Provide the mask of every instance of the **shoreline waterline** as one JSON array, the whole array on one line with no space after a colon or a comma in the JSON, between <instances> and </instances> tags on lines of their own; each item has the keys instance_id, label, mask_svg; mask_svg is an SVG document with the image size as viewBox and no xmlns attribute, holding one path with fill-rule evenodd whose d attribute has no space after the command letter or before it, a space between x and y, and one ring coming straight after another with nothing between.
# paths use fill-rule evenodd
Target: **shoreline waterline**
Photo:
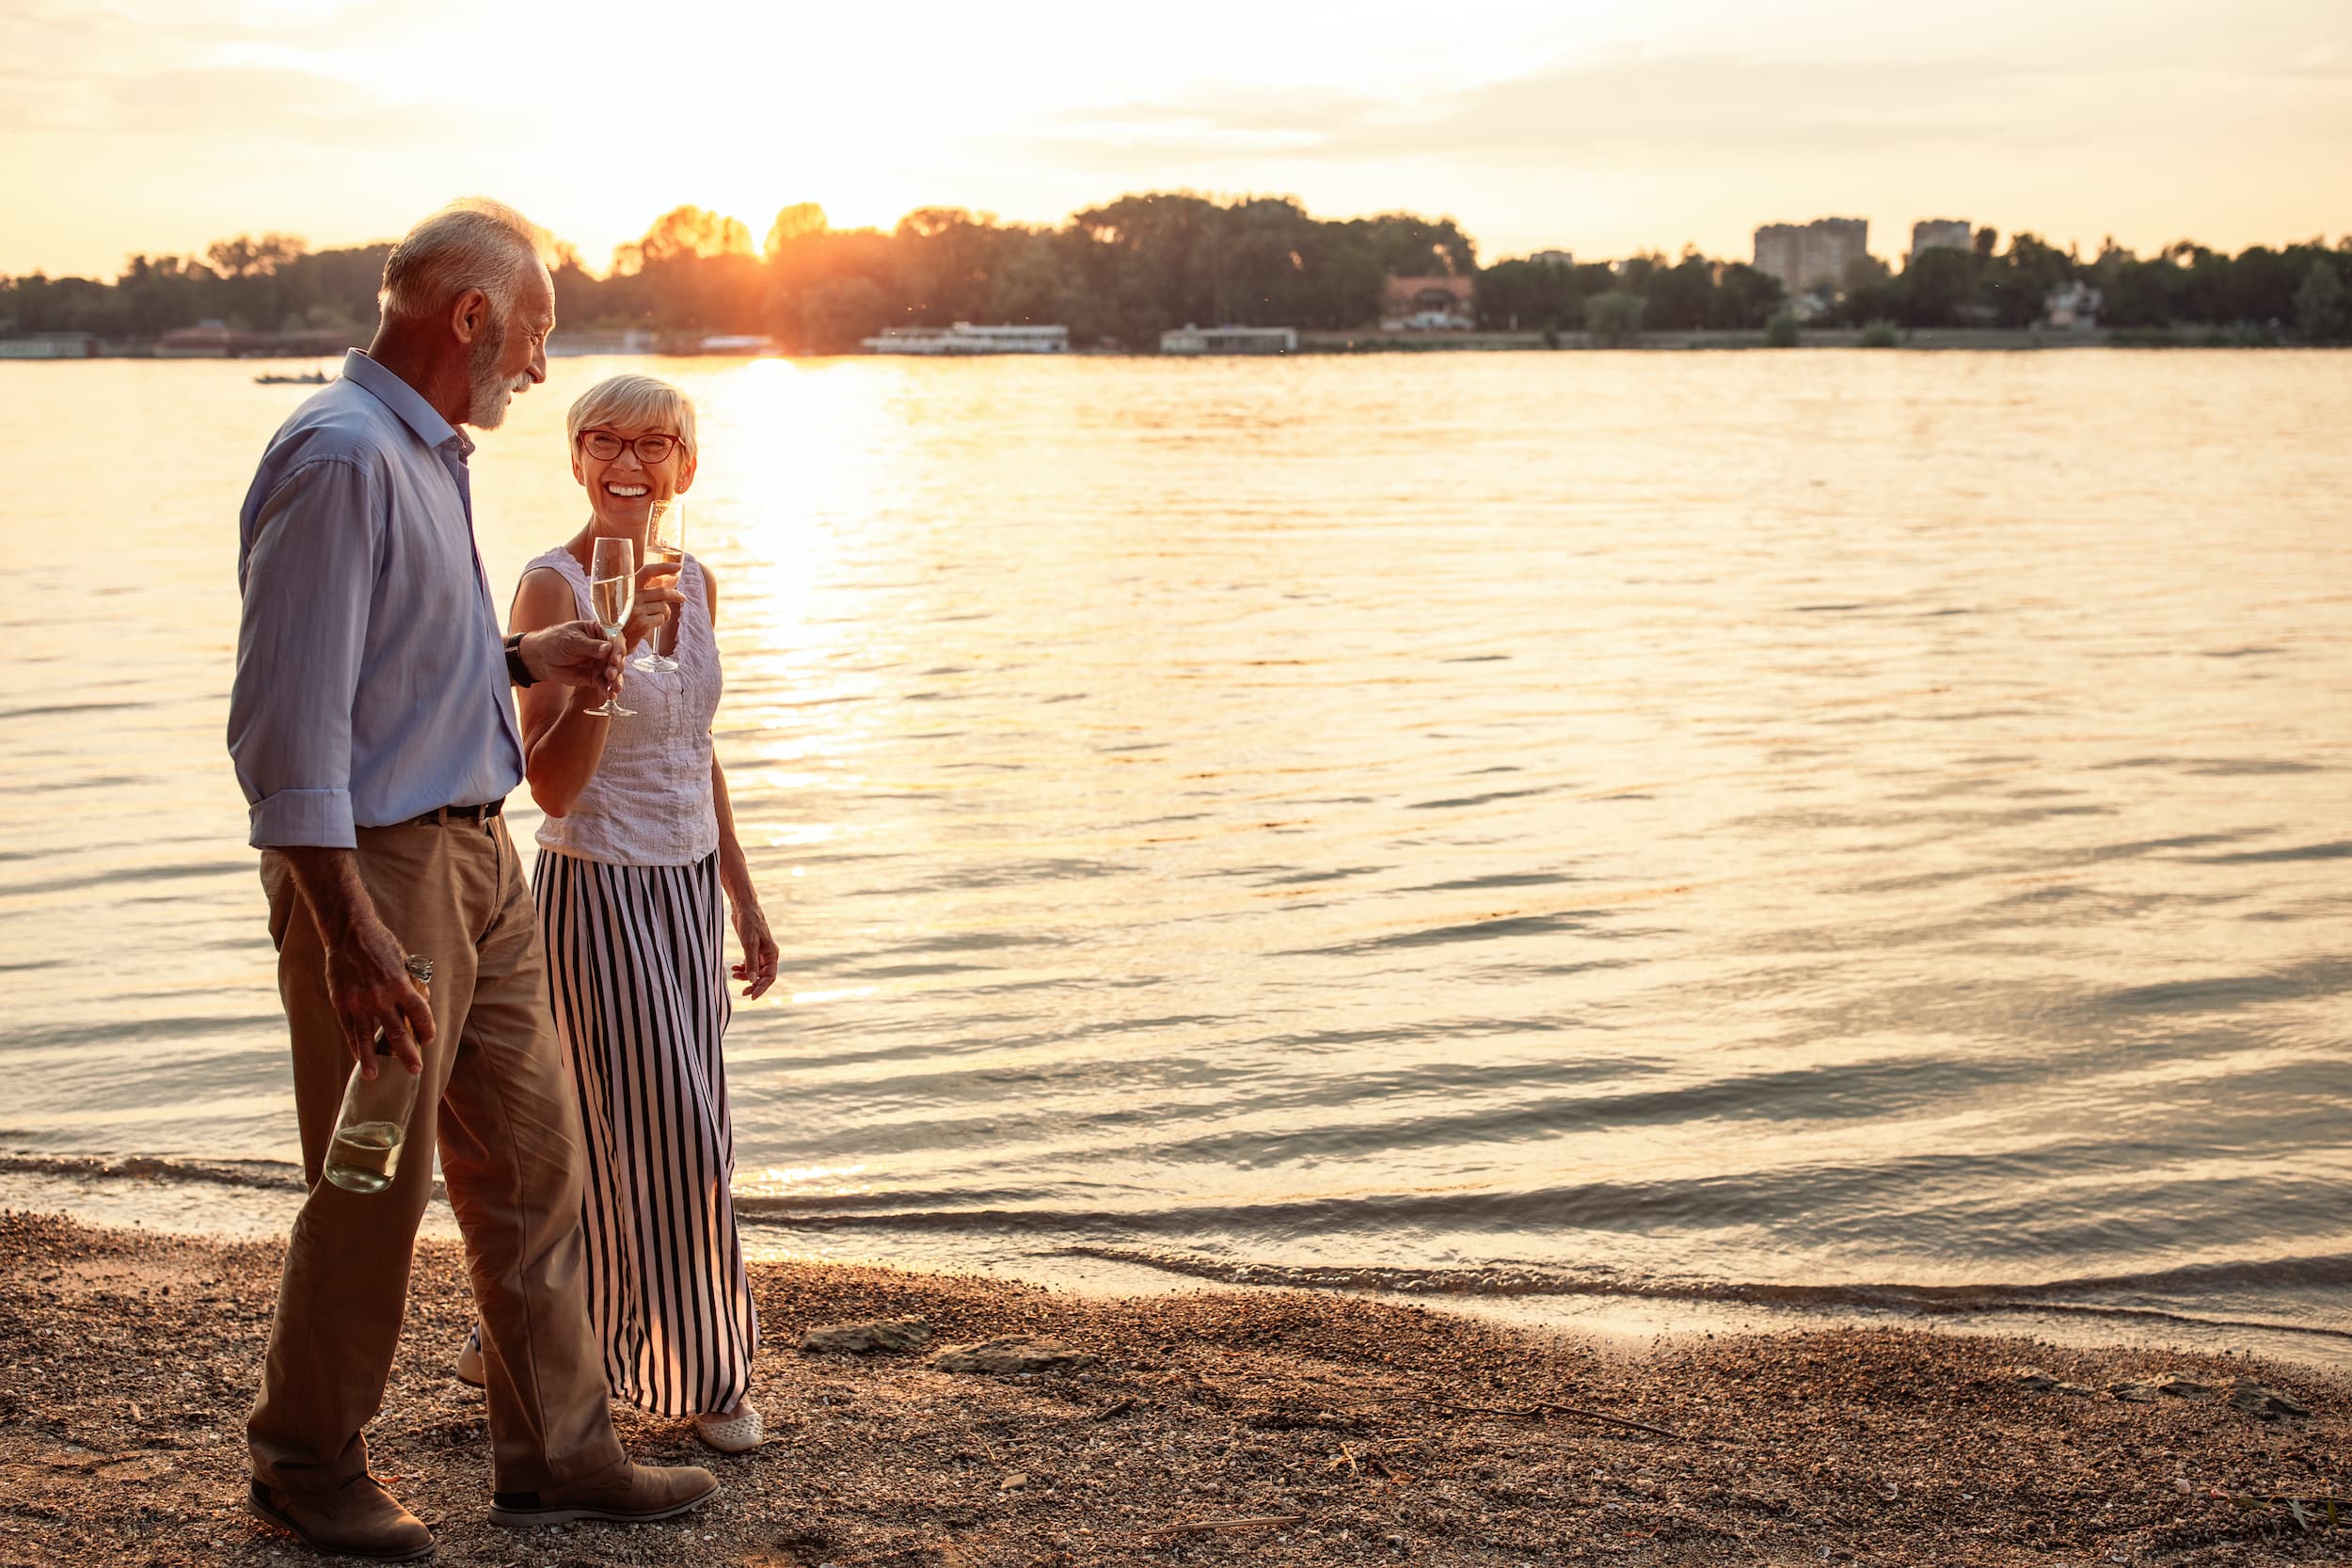
<instances>
[{"instance_id":1,"label":"shoreline waterline","mask_svg":"<svg viewBox=\"0 0 2352 1568\"><path fill-rule=\"evenodd\" d=\"M2131 1277L1962 1284L1872 1281L1760 1281L1640 1276L1599 1267L1582 1278L1532 1268L1290 1265L1167 1248L991 1231L983 1223L929 1227L914 1236L850 1224L796 1225L792 1217L751 1214L739 1221L746 1258L775 1263L871 1267L925 1275L986 1276L1098 1297L1145 1297L1207 1289L1311 1292L1415 1306L1529 1328L1627 1341L1716 1334L1789 1334L1839 1326L1891 1326L1974 1335L2029 1335L2082 1349L2128 1347L2247 1353L2352 1374L2352 1327L2263 1318L2261 1297L2235 1293L2205 1311L2195 1297L2157 1296L2172 1279ZM285 1236L303 1197L299 1168L276 1162L187 1163L137 1157L117 1160L0 1152L0 1209L210 1243L274 1242ZM454 1243L458 1229L437 1181L419 1238ZM2334 1287L2346 1259L2276 1265L2266 1272L2308 1276L2314 1262ZM2175 1273L2210 1279L2211 1267Z\"/></svg>"}]
</instances>

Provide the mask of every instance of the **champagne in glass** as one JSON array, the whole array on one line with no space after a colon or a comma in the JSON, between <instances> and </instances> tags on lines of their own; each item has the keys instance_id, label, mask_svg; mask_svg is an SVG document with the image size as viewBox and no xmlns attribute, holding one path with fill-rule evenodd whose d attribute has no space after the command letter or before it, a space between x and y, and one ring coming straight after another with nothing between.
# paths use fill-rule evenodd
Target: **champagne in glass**
<instances>
[{"instance_id":1,"label":"champagne in glass","mask_svg":"<svg viewBox=\"0 0 2352 1568\"><path fill-rule=\"evenodd\" d=\"M647 553L649 562L682 567L685 555L683 545L684 503L682 498L673 497L650 501L647 534ZM633 667L646 673L673 673L680 668L676 660L660 651L660 632L650 633ZM676 648L677 627L682 626L682 612L672 619L671 646ZM671 579L674 587L683 577Z\"/></svg>"},{"instance_id":2,"label":"champagne in glass","mask_svg":"<svg viewBox=\"0 0 2352 1568\"><path fill-rule=\"evenodd\" d=\"M636 590L634 546L628 539L599 537L593 542L590 572L592 614L606 634L618 641L623 637L634 604ZM593 716L632 716L634 711L620 706L615 693L599 705L583 711Z\"/></svg>"}]
</instances>

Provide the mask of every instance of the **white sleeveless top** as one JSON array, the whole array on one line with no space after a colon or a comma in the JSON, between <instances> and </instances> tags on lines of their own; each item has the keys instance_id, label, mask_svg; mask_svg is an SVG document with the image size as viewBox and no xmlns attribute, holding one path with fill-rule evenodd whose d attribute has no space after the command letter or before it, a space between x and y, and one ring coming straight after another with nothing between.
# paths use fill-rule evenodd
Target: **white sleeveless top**
<instances>
[{"instance_id":1,"label":"white sleeveless top","mask_svg":"<svg viewBox=\"0 0 2352 1568\"><path fill-rule=\"evenodd\" d=\"M702 569L690 554L676 581L684 599L674 673L647 673L633 666L644 645L630 650L619 701L635 714L603 720L610 727L599 766L565 816L548 816L535 835L540 846L590 861L628 865L688 865L715 852L719 840L711 779L713 754L710 730L723 685ZM565 547L559 546L533 559L525 569L552 568L571 586L580 618L592 618L588 574Z\"/></svg>"}]
</instances>

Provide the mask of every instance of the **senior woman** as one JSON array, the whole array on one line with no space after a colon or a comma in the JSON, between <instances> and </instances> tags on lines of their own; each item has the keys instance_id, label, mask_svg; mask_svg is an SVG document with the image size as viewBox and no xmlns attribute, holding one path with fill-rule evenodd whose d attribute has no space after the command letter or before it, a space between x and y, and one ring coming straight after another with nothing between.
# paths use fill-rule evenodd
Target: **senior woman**
<instances>
[{"instance_id":1,"label":"senior woman","mask_svg":"<svg viewBox=\"0 0 2352 1568\"><path fill-rule=\"evenodd\" d=\"M694 557L640 570L641 607L624 635L632 643L650 635L677 663L674 673L630 668L621 693L628 714L612 718L588 711L601 692L540 684L519 693L528 785L546 816L533 879L558 1032L575 1069L588 1164L583 1218L590 1307L613 1395L657 1414L691 1417L700 1438L722 1452L745 1452L762 1440L763 1420L746 1398L759 1331L731 1205L732 1137L721 1044L733 1007L723 971L723 892L743 951L732 973L754 999L773 984L778 956L738 841L723 767L713 752L710 727L723 685L714 631L720 598L713 575ZM624 373L597 383L569 409L571 471L586 492L590 518L570 540L532 560L519 580L509 629L532 631L589 614L589 566L597 538L628 538L643 562L651 504L687 491L696 473L694 408L677 388L650 376Z\"/></svg>"}]
</instances>

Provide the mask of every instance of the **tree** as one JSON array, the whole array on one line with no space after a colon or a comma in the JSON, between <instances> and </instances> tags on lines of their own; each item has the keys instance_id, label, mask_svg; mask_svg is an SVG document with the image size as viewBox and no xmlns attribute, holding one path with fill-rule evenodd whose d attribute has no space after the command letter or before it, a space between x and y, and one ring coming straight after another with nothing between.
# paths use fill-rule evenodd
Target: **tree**
<instances>
[{"instance_id":1,"label":"tree","mask_svg":"<svg viewBox=\"0 0 2352 1568\"><path fill-rule=\"evenodd\" d=\"M812 290L802 303L801 313L803 346L818 353L842 353L853 348L865 338L878 333L891 321L891 305L881 287L868 277L853 277L828 281Z\"/></svg>"},{"instance_id":2,"label":"tree","mask_svg":"<svg viewBox=\"0 0 2352 1568\"><path fill-rule=\"evenodd\" d=\"M1605 266L1568 267L1517 259L1482 269L1477 280L1476 314L1481 325L1490 330L1551 328L1581 322L1583 300L1608 287L1612 280Z\"/></svg>"},{"instance_id":3,"label":"tree","mask_svg":"<svg viewBox=\"0 0 2352 1568\"><path fill-rule=\"evenodd\" d=\"M1750 330L1775 321L1788 295L1780 279L1745 263L1732 262L1721 268L1708 311L1708 325L1723 329Z\"/></svg>"},{"instance_id":4,"label":"tree","mask_svg":"<svg viewBox=\"0 0 2352 1568\"><path fill-rule=\"evenodd\" d=\"M307 244L302 238L270 231L257 240L247 235L215 242L208 247L207 258L215 271L224 277L240 278L271 276L307 253Z\"/></svg>"},{"instance_id":5,"label":"tree","mask_svg":"<svg viewBox=\"0 0 2352 1568\"><path fill-rule=\"evenodd\" d=\"M812 235L824 232L830 227L822 206L813 202L803 202L787 206L779 211L768 232L763 254L771 261L794 244Z\"/></svg>"},{"instance_id":6,"label":"tree","mask_svg":"<svg viewBox=\"0 0 2352 1568\"><path fill-rule=\"evenodd\" d=\"M1692 330L1707 325L1716 289L1716 264L1691 248L1675 266L1647 269L1639 279L1638 292L1645 302L1645 322L1655 330Z\"/></svg>"},{"instance_id":7,"label":"tree","mask_svg":"<svg viewBox=\"0 0 2352 1568\"><path fill-rule=\"evenodd\" d=\"M1378 259L1369 248L1343 236L1325 236L1314 247L1316 256L1306 289L1308 300L1296 325L1343 329L1366 324L1377 317L1388 275Z\"/></svg>"},{"instance_id":8,"label":"tree","mask_svg":"<svg viewBox=\"0 0 2352 1568\"><path fill-rule=\"evenodd\" d=\"M924 208L906 214L896 228L892 251L898 293L918 320L937 324L974 320L982 315L991 274L1006 238L1014 232L998 228L988 215L977 217L962 209Z\"/></svg>"},{"instance_id":9,"label":"tree","mask_svg":"<svg viewBox=\"0 0 2352 1568\"><path fill-rule=\"evenodd\" d=\"M1801 334L1800 324L1793 314L1783 312L1772 317L1765 327L1765 345L1773 348L1793 348L1799 344Z\"/></svg>"},{"instance_id":10,"label":"tree","mask_svg":"<svg viewBox=\"0 0 2352 1568\"><path fill-rule=\"evenodd\" d=\"M2101 314L2105 323L2121 327L2161 327L2172 324L2180 269L2166 258L2140 259L2127 249L2109 244L2092 265L2090 275L2105 296Z\"/></svg>"},{"instance_id":11,"label":"tree","mask_svg":"<svg viewBox=\"0 0 2352 1568\"><path fill-rule=\"evenodd\" d=\"M1022 231L1002 251L985 284L986 307L982 314L988 321L1011 324L1073 324L1063 320L1064 303L1078 294L1077 279L1067 265L1055 236Z\"/></svg>"},{"instance_id":12,"label":"tree","mask_svg":"<svg viewBox=\"0 0 2352 1568\"><path fill-rule=\"evenodd\" d=\"M1475 246L1450 217L1431 221L1409 214L1391 213L1366 219L1348 220L1343 227L1369 245L1391 277L1440 276L1475 277Z\"/></svg>"},{"instance_id":13,"label":"tree","mask_svg":"<svg viewBox=\"0 0 2352 1568\"><path fill-rule=\"evenodd\" d=\"M2324 257L2313 261L2295 296L2295 317L2304 340L2316 343L2340 342L2352 336L2352 302L2347 302L2347 292L2335 265Z\"/></svg>"},{"instance_id":14,"label":"tree","mask_svg":"<svg viewBox=\"0 0 2352 1568\"><path fill-rule=\"evenodd\" d=\"M690 205L682 205L659 217L638 243L615 247L614 269L627 274L661 262L721 256L751 256L753 251L749 229L739 219Z\"/></svg>"},{"instance_id":15,"label":"tree","mask_svg":"<svg viewBox=\"0 0 2352 1568\"><path fill-rule=\"evenodd\" d=\"M1972 253L1938 246L1915 256L1896 281L1894 305L1896 318L1907 327L1953 325L1974 292L1977 259Z\"/></svg>"},{"instance_id":16,"label":"tree","mask_svg":"<svg viewBox=\"0 0 2352 1568\"><path fill-rule=\"evenodd\" d=\"M2049 293L2074 278L2079 269L2073 258L2026 232L2013 233L2007 255L1999 258L1985 258L1980 261L1979 304L1995 325L2011 329L2032 325L2042 318Z\"/></svg>"},{"instance_id":17,"label":"tree","mask_svg":"<svg viewBox=\"0 0 2352 1568\"><path fill-rule=\"evenodd\" d=\"M1851 293L1889 282L1893 276L1892 269L1883 259L1867 253L1852 257L1842 270L1840 282L1843 292Z\"/></svg>"},{"instance_id":18,"label":"tree","mask_svg":"<svg viewBox=\"0 0 2352 1568\"><path fill-rule=\"evenodd\" d=\"M1583 312L1585 328L1597 347L1619 348L1631 346L1639 340L1646 302L1640 295L1625 289L1613 289L1586 299Z\"/></svg>"}]
</instances>

